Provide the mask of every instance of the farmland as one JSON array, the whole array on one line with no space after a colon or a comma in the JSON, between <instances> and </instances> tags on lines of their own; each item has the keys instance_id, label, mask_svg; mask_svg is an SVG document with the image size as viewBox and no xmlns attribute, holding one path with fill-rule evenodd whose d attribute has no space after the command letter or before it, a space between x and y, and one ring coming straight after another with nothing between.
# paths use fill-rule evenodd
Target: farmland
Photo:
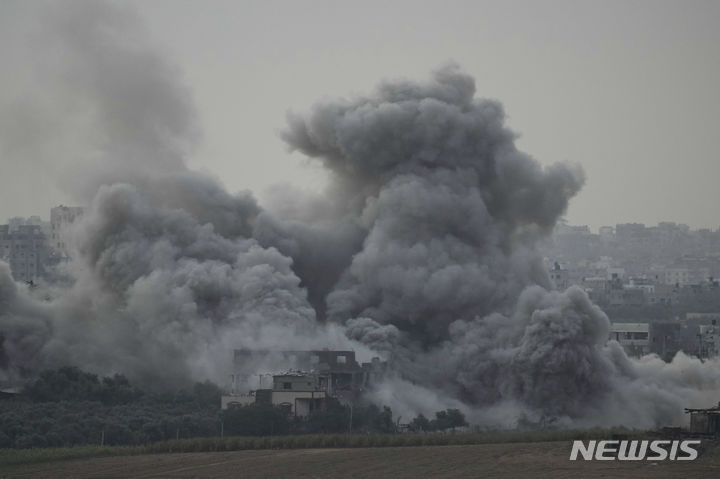
<instances>
[{"instance_id":1,"label":"farmland","mask_svg":"<svg viewBox=\"0 0 720 479\"><path fill-rule=\"evenodd\" d=\"M343 477L391 477L395 478L426 477L494 477L503 478L532 476L536 478L595 477L648 477L657 478L684 477L717 477L720 472L720 448L709 446L697 461L689 462L653 462L649 461L627 462L570 462L568 458L570 447L570 441L403 447L385 447L249 450L218 452L149 454L37 462L0 467L0 478L96 478L214 478L313 477L320 478Z\"/></svg>"}]
</instances>

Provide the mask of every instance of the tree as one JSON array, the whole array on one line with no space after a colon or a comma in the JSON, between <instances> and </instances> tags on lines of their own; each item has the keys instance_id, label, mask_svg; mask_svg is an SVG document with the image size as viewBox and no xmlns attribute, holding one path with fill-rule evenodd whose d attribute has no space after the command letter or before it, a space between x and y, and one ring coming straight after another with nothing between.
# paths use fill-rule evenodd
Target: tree
<instances>
[{"instance_id":1,"label":"tree","mask_svg":"<svg viewBox=\"0 0 720 479\"><path fill-rule=\"evenodd\" d=\"M347 432L350 422L350 408L341 404L336 398L330 398L326 410L322 410L314 411L307 420L307 431L313 433L334 433Z\"/></svg>"},{"instance_id":2,"label":"tree","mask_svg":"<svg viewBox=\"0 0 720 479\"><path fill-rule=\"evenodd\" d=\"M421 413L410 422L409 427L412 431L417 432L425 432L431 430L431 424L429 420Z\"/></svg>"},{"instance_id":3,"label":"tree","mask_svg":"<svg viewBox=\"0 0 720 479\"><path fill-rule=\"evenodd\" d=\"M280 407L267 404L262 404L255 403L243 406L231 406L222 413L225 434L230 435L259 436L274 435L287 433L290 428L290 422L286 414Z\"/></svg>"},{"instance_id":4,"label":"tree","mask_svg":"<svg viewBox=\"0 0 720 479\"><path fill-rule=\"evenodd\" d=\"M432 430L444 430L457 427L467 426L468 424L465 420L465 416L457 409L448 409L446 410L436 412L436 418L431 421L431 426Z\"/></svg>"}]
</instances>

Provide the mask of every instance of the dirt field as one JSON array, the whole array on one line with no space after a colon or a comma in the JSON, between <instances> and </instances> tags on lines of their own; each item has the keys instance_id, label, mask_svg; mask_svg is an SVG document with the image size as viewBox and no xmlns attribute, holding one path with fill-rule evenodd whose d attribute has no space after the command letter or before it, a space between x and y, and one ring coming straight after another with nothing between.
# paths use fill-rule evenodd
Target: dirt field
<instances>
[{"instance_id":1,"label":"dirt field","mask_svg":"<svg viewBox=\"0 0 720 479\"><path fill-rule=\"evenodd\" d=\"M514 478L518 477L545 478L710 478L720 478L720 455L718 449L702 455L698 460L691 462L601 462L569 461L570 442L550 442L544 443L489 444L484 445L389 448L274 450L203 453L166 454L101 458L78 461L69 461L0 468L0 478L138 478L196 478L293 478L297 477L318 478L454 478L475 477Z\"/></svg>"}]
</instances>

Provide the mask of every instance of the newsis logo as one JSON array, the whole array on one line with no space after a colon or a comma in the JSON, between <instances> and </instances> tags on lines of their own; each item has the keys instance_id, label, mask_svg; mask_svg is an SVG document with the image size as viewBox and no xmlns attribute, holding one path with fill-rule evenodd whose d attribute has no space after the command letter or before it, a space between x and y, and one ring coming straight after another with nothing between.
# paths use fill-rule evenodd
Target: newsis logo
<instances>
[{"instance_id":1,"label":"newsis logo","mask_svg":"<svg viewBox=\"0 0 720 479\"><path fill-rule=\"evenodd\" d=\"M570 456L571 461L578 460L578 456L585 460L617 461L639 461L643 460L654 461L673 460L682 461L690 461L694 460L699 456L696 447L700 445L701 440L655 440L651 441L643 440L603 440L599 441L593 440L587 441L587 445L582 440L574 440Z\"/></svg>"}]
</instances>

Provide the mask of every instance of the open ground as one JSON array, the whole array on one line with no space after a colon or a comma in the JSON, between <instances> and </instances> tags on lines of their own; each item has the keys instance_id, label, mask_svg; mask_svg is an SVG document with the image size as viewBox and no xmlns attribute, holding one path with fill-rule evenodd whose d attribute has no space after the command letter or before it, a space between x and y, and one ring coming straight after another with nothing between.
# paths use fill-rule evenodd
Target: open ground
<instances>
[{"instance_id":1,"label":"open ground","mask_svg":"<svg viewBox=\"0 0 720 479\"><path fill-rule=\"evenodd\" d=\"M157 454L58 461L0 467L0 478L75 478L79 479L100 478L174 478L288 478L292 477L337 478L391 477L395 479L425 477L452 478L473 477L512 478L518 477L549 478L652 478L656 479L685 477L702 478L720 477L720 447L710 447L694 462L650 461L624 462L569 461L570 441L553 442L410 447L273 450L257 450L225 452Z\"/></svg>"}]
</instances>

